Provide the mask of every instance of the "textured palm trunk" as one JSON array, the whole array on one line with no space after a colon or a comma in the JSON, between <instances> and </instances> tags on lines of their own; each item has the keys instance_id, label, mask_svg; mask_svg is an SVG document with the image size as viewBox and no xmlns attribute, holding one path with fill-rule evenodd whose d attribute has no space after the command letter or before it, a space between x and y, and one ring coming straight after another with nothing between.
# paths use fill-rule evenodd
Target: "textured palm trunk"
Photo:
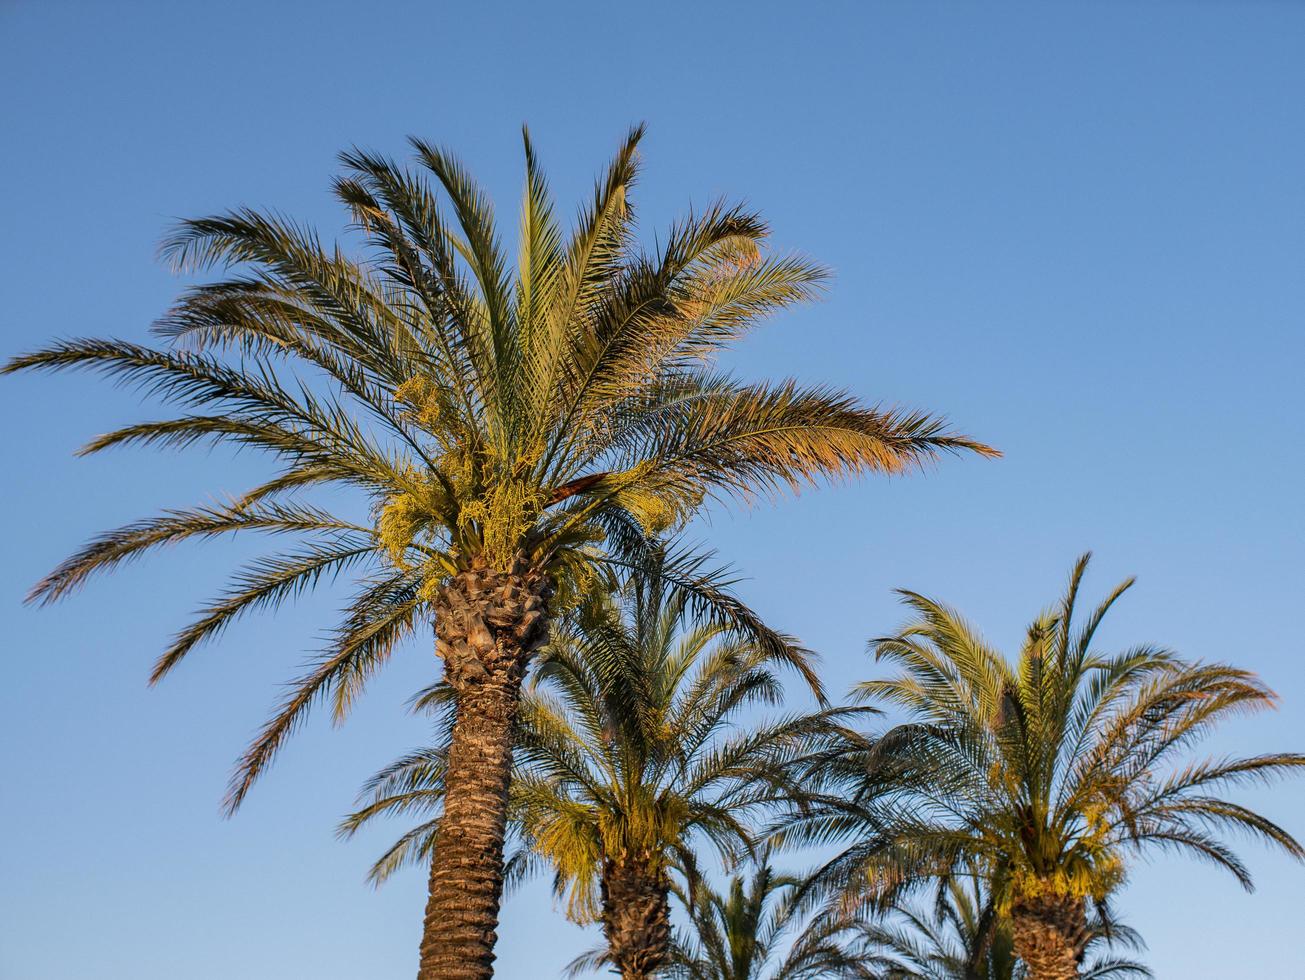
<instances>
[{"instance_id":1,"label":"textured palm trunk","mask_svg":"<svg viewBox=\"0 0 1305 980\"><path fill-rule=\"evenodd\" d=\"M669 906L669 882L664 872L651 870L643 863L632 860L623 862L605 861L602 878L603 926L611 961L624 980L647 980L668 963L671 933Z\"/></svg>"},{"instance_id":2,"label":"textured palm trunk","mask_svg":"<svg viewBox=\"0 0 1305 980\"><path fill-rule=\"evenodd\" d=\"M431 866L428 901L425 915L418 980L486 980L492 976L497 923L503 884L503 851L515 724L520 700L521 685L530 657L546 637L547 601L552 590L547 578L520 562L507 573L477 567L458 575L445 585L435 600L437 651L444 662L445 677L459 693L448 761L445 803Z\"/></svg>"},{"instance_id":3,"label":"textured palm trunk","mask_svg":"<svg viewBox=\"0 0 1305 980\"><path fill-rule=\"evenodd\" d=\"M1084 901L1079 898L1054 894L1016 899L1012 908L1012 935L1015 952L1028 968L1030 980L1075 980L1079 975L1079 966L1089 936Z\"/></svg>"}]
</instances>

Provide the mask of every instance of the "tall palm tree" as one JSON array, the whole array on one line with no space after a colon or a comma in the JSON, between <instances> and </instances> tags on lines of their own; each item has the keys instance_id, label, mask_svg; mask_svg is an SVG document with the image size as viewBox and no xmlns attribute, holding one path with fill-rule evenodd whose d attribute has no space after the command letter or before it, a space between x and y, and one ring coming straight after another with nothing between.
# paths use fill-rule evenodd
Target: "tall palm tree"
<instances>
[{"instance_id":1,"label":"tall palm tree","mask_svg":"<svg viewBox=\"0 0 1305 980\"><path fill-rule=\"evenodd\" d=\"M903 905L889 910L887 914L869 916L857 926L866 962L874 961L883 980L1023 980L1028 972L1015 955L1009 920L996 914L982 876L952 878L940 884L937 898L926 907ZM1107 904L1090 903L1086 953L1106 946L1142 947L1141 939L1134 930L1111 920ZM1080 974L1086 980L1121 980L1152 977L1150 970L1134 960L1108 953L1088 961Z\"/></svg>"},{"instance_id":2,"label":"tall palm tree","mask_svg":"<svg viewBox=\"0 0 1305 980\"><path fill-rule=\"evenodd\" d=\"M1225 718L1270 707L1276 698L1254 675L1227 665L1186 662L1172 652L1147 645L1109 654L1092 647L1099 624L1133 580L1122 583L1078 626L1074 616L1088 555L1076 564L1064 599L1033 622L1014 664L990 647L956 612L919 594L901 593L917 618L896 635L872 642L877 658L900 667L899 676L860 684L859 695L905 709L913 720L888 732L876 746L843 762L847 803L796 819L792 833L798 838L851 837L852 844L816 874L823 886L888 899L931 878L948 878L975 861L989 868L997 913L1010 918L1014 948L1033 980L1076 978L1090 931L1087 907L1121 886L1132 855L1155 847L1189 853L1227 869L1249 890L1251 873L1220 838L1220 831L1243 832L1301 859L1305 849L1271 820L1219 795L1225 787L1270 780L1305 766L1303 754L1275 753L1237 759L1184 760L1185 750Z\"/></svg>"},{"instance_id":3,"label":"tall palm tree","mask_svg":"<svg viewBox=\"0 0 1305 980\"><path fill-rule=\"evenodd\" d=\"M696 845L705 841L732 859L751 848L749 817L788 804L801 790L788 779L787 767L816 744L846 737L839 721L855 709L833 709L740 727L739 713L752 704L777 704L782 693L775 667L785 664L768 648L689 618L685 600L653 572L634 577L617 597L601 593L558 625L524 696L517 736L516 766L508 813L523 848L513 867L552 868L557 894L566 898L568 915L579 923L601 921L606 942L598 957L629 980L653 977L667 964L671 942L670 901L673 868L694 876ZM439 808L446 805L447 755L438 747L413 754L380 774L364 791L369 802L342 825L347 836L381 813L426 811L427 821L407 834L373 867L372 879L380 881L401 864L439 856ZM806 652L793 649L807 670Z\"/></svg>"},{"instance_id":4,"label":"tall palm tree","mask_svg":"<svg viewBox=\"0 0 1305 980\"><path fill-rule=\"evenodd\" d=\"M878 980L880 963L868 954L858 927L846 918L823 913L804 920L800 905L792 899L802 883L799 877L777 873L763 855L750 875L734 875L722 894L701 883L686 900L692 929L678 938L671 967L665 975L673 980L856 980Z\"/></svg>"},{"instance_id":5,"label":"tall palm tree","mask_svg":"<svg viewBox=\"0 0 1305 980\"><path fill-rule=\"evenodd\" d=\"M164 652L152 674L157 682L197 645L246 612L274 606L325 578L352 571L360 586L329 649L298 682L239 764L227 802L233 811L311 706L329 698L339 719L402 638L433 621L444 675L459 694L447 779L446 838L432 866L419 976L464 979L490 976L502 876L502 850L513 728L523 676L550 620L605 565L638 563L646 534L676 525L706 497L743 498L846 475L912 470L944 451L992 452L923 414L866 408L844 393L787 382L746 385L712 371L711 361L762 317L811 297L826 274L802 258L764 253L767 225L745 207L717 205L683 219L650 251L637 243L631 195L642 128L631 131L569 232L560 224L529 139L516 261L502 247L489 201L464 168L444 150L413 139L419 167L412 170L362 150L347 151L334 189L362 236L363 251L325 244L312 229L249 209L183 222L162 249L181 268L227 267L227 277L187 290L158 327L172 345L159 348L121 340L72 339L11 360L4 371L89 369L149 391L180 411L164 420L137 423L96 438L85 452L138 443L173 448L216 442L266 450L282 469L230 503L176 510L107 532L61 565L32 592L37 601L59 600L91 576L165 544L245 530L305 536L308 542L247 567ZM373 520L358 522L286 495L328 485L353 489L373 506ZM747 620L737 606L720 615Z\"/></svg>"}]
</instances>

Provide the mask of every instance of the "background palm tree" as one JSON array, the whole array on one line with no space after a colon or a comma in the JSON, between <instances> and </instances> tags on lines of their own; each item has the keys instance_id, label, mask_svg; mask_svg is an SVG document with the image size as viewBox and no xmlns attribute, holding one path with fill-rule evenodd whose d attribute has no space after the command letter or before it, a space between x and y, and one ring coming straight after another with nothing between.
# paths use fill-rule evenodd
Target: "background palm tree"
<instances>
[{"instance_id":1,"label":"background palm tree","mask_svg":"<svg viewBox=\"0 0 1305 980\"><path fill-rule=\"evenodd\" d=\"M990 648L956 612L919 594L902 593L918 618L896 635L873 642L877 658L900 666L899 676L860 684L859 695L904 708L914 720L890 731L873 748L851 754L835 778L845 777L846 805L827 799L820 812L796 818L794 838L852 837L855 842L816 874L824 888L887 900L936 877L946 880L976 860L990 868L995 909L1010 918L1014 947L1035 980L1074 978L1091 933L1087 907L1121 886L1132 854L1147 848L1175 849L1212 861L1250 888L1250 872L1218 836L1219 831L1243 832L1300 859L1305 853L1294 838L1270 820L1218 794L1226 786L1275 778L1305 766L1305 755L1276 753L1238 759L1185 760L1180 754L1223 719L1272 706L1275 697L1253 674L1224 665L1185 662L1169 651L1143 645L1112 655L1092 648L1097 627L1131 580L1120 585L1078 626L1075 621L1077 599L1088 556L1076 564L1064 599L1032 624L1015 664Z\"/></svg>"},{"instance_id":2,"label":"background palm tree","mask_svg":"<svg viewBox=\"0 0 1305 980\"><path fill-rule=\"evenodd\" d=\"M762 856L750 875L734 875L722 894L701 882L685 899L692 929L677 938L672 965L665 975L676 980L803 980L881 977L876 959L868 955L858 927L845 917L823 913L805 920L798 902L793 901L802 879L775 872L766 855Z\"/></svg>"},{"instance_id":3,"label":"background palm tree","mask_svg":"<svg viewBox=\"0 0 1305 980\"><path fill-rule=\"evenodd\" d=\"M232 811L310 707L327 699L340 719L400 639L434 620L445 677L460 695L447 771L446 839L432 864L420 977L489 977L502 881L502 847L514 724L522 679L551 614L613 565L642 561L646 535L680 523L704 498L771 493L833 476L909 470L947 450L991 451L922 414L867 409L842 393L787 382L745 386L712 371L711 359L765 315L810 297L825 277L821 268L799 258L763 254L766 224L745 208L715 205L674 225L653 251L638 245L630 196L641 128L627 137L569 233L560 225L529 140L516 260L503 249L487 197L447 152L416 139L417 171L356 149L346 153L334 190L363 236L364 252L327 245L309 228L247 209L182 223L162 249L182 269L227 265L229 277L189 289L159 325L171 350L116 340L69 340L12 360L5 371L85 368L141 387L181 410L174 417L132 425L93 440L86 452L134 443L176 448L213 441L266 450L283 468L230 503L172 511L104 534L61 565L32 592L40 602L62 598L91 576L165 544L245 530L304 536L303 546L274 554L245 569L164 652L152 675L158 681L196 646L248 611L272 607L325 578L352 573L360 585L328 650L299 681L240 762L227 802ZM354 489L373 507L371 520L356 521L285 495L326 484ZM744 609L717 605L718 615L745 627Z\"/></svg>"},{"instance_id":4,"label":"background palm tree","mask_svg":"<svg viewBox=\"0 0 1305 980\"><path fill-rule=\"evenodd\" d=\"M769 808L789 806L801 790L790 781L787 768L815 744L844 737L839 721L857 709L833 709L740 728L739 713L753 704L777 704L783 694L775 669L798 655L810 675L806 652L793 647L787 658L711 624L691 622L684 599L653 571L632 577L618 596L599 594L559 624L523 699L509 815L523 848L511 865L523 872L548 866L571 919L581 923L601 921L607 943L600 957L627 978L651 978L667 963L671 944L670 899L673 868L696 880L696 845L707 841L729 860L751 848L750 817ZM408 833L373 868L373 879L381 880L397 867L439 851L438 816L443 799L444 752L435 748L409 756L380 775L365 790L370 802L342 825L348 835L379 814L423 810L432 818Z\"/></svg>"},{"instance_id":5,"label":"background palm tree","mask_svg":"<svg viewBox=\"0 0 1305 980\"><path fill-rule=\"evenodd\" d=\"M981 875L965 878L953 877L939 884L937 899L927 905L901 905L881 915L873 912L859 923L859 936L868 962L874 962L883 980L1023 980L1028 971L1016 958L1009 919L997 915ZM1134 930L1111 919L1107 905L1092 902L1089 909L1087 955L1110 945L1140 949L1141 939ZM1080 974L1086 980L1121 980L1152 977L1150 970L1139 962L1107 952L1088 961Z\"/></svg>"}]
</instances>

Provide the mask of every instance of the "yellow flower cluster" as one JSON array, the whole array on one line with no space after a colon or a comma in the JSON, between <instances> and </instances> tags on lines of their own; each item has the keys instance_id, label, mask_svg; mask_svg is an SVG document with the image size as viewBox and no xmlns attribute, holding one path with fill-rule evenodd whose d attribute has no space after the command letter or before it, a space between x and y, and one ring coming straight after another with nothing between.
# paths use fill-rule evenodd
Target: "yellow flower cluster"
<instances>
[{"instance_id":1,"label":"yellow flower cluster","mask_svg":"<svg viewBox=\"0 0 1305 980\"><path fill-rule=\"evenodd\" d=\"M402 494L390 498L382 509L378 522L378 532L380 541L394 564L402 569L407 567L406 552L420 526L423 517L419 503L412 495Z\"/></svg>"},{"instance_id":2,"label":"yellow flower cluster","mask_svg":"<svg viewBox=\"0 0 1305 980\"><path fill-rule=\"evenodd\" d=\"M510 563L520 547L522 539L534 524L543 509L545 501L543 494L538 488L523 481L509 478L490 482L485 495L463 503L459 510L459 523L464 529L474 523L479 524L483 554L491 565L505 565Z\"/></svg>"},{"instance_id":3,"label":"yellow flower cluster","mask_svg":"<svg viewBox=\"0 0 1305 980\"><path fill-rule=\"evenodd\" d=\"M414 376L401 384L395 391L395 399L409 408L408 413L416 422L429 431L438 430L443 412L442 395L438 387L427 379Z\"/></svg>"}]
</instances>

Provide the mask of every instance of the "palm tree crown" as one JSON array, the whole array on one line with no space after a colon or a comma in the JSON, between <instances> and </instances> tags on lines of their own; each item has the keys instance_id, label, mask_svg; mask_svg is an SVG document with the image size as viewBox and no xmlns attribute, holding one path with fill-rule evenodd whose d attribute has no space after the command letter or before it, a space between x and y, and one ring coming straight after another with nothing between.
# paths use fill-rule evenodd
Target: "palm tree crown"
<instances>
[{"instance_id":1,"label":"palm tree crown","mask_svg":"<svg viewBox=\"0 0 1305 980\"><path fill-rule=\"evenodd\" d=\"M1305 852L1292 836L1268 819L1217 794L1222 787L1274 778L1305 765L1305 755L1275 753L1240 759L1182 760L1184 750L1230 715L1266 709L1275 697L1253 674L1224 665L1187 662L1163 649L1143 645L1111 655L1092 646L1102 619L1132 581L1121 584L1079 625L1075 619L1078 595L1088 556L1077 563L1064 599L1032 624L1015 664L990 648L956 612L922 595L902 593L918 618L896 635L873 641L877 657L902 668L898 677L861 683L858 694L904 708L914 720L888 732L876 746L843 765L850 803L798 821L794 833L812 838L855 837L855 843L827 865L818 876L825 886L886 897L939 876L945 879L976 860L989 868L996 911L1013 918L1015 947L1035 978L1073 976L1089 935L1085 902L1103 899L1123 882L1132 853L1154 847L1188 852L1225 868L1249 889L1250 872L1217 835L1223 829L1249 834L1300 858Z\"/></svg>"},{"instance_id":2,"label":"palm tree crown","mask_svg":"<svg viewBox=\"0 0 1305 980\"><path fill-rule=\"evenodd\" d=\"M763 854L750 875L732 875L723 894L701 883L685 898L692 929L677 938L673 963L666 975L674 980L874 980L881 976L859 933L861 929L849 919L824 912L804 920L801 903L794 901L803 881L796 876L777 873Z\"/></svg>"},{"instance_id":3,"label":"palm tree crown","mask_svg":"<svg viewBox=\"0 0 1305 980\"><path fill-rule=\"evenodd\" d=\"M873 963L882 980L1023 980L1028 973L1015 954L1009 919L996 914L983 875L977 874L967 879L953 878L939 883L937 897L927 907L900 905L882 914L872 914L856 926L866 963ZM1141 938L1134 930L1113 920L1106 904L1091 903L1085 952L1090 955L1106 947L1142 948ZM1081 972L1082 980L1121 980L1152 977L1150 970L1137 961L1108 952L1088 961Z\"/></svg>"},{"instance_id":4,"label":"palm tree crown","mask_svg":"<svg viewBox=\"0 0 1305 980\"><path fill-rule=\"evenodd\" d=\"M416 139L417 172L359 149L344 153L335 192L363 234L366 256L324 244L315 232L278 216L246 210L183 222L162 249L182 269L228 264L236 274L188 290L157 327L174 346L162 349L116 340L69 340L12 360L4 371L87 368L146 390L182 410L177 416L128 426L93 439L84 453L137 443L176 449L213 441L266 450L282 469L228 504L176 510L108 532L60 565L31 592L42 603L65 597L92 576L166 544L245 530L303 536L305 545L264 558L242 572L161 655L151 678L159 680L197 646L245 613L274 606L325 578L352 571L361 585L328 651L303 678L241 764L229 799L233 809L306 710L326 698L340 718L399 639L430 618L438 585L465 568L541 566L564 592L578 594L604 564L627 567L638 557L644 535L679 523L705 495L746 496L828 476L915 468L941 451L991 451L922 414L867 409L843 393L796 384L742 385L710 370L710 359L768 314L813 296L825 271L798 257L765 255L766 224L743 207L716 205L675 225L655 253L639 248L631 196L642 128L631 131L568 236L562 229L528 138L517 259L502 249L489 202L463 167L443 150ZM353 487L372 503L376 520L361 524L285 495L324 484ZM441 647L451 679L476 667L459 647ZM434 177L443 201L422 174Z\"/></svg>"}]
</instances>

